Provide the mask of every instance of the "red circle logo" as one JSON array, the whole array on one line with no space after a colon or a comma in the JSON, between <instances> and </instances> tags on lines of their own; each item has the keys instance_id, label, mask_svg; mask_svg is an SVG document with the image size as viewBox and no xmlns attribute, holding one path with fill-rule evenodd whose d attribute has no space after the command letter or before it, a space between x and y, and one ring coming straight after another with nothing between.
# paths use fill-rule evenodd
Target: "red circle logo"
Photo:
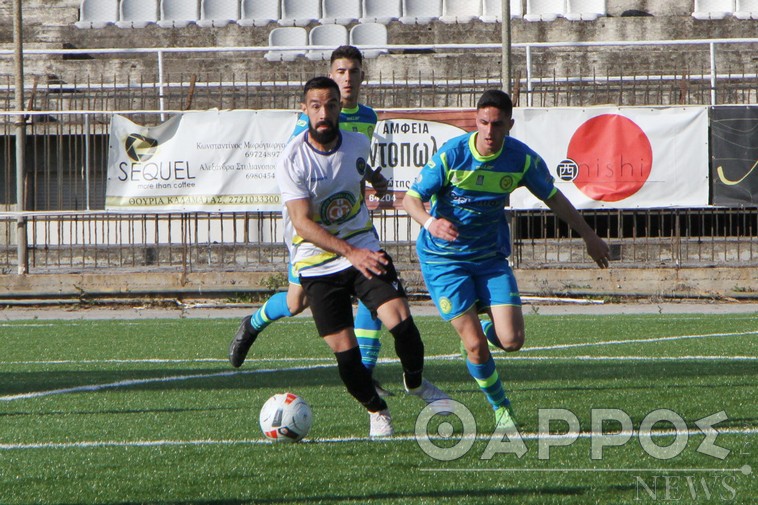
<instances>
[{"instance_id":1,"label":"red circle logo","mask_svg":"<svg viewBox=\"0 0 758 505\"><path fill-rule=\"evenodd\" d=\"M649 139L638 125L626 117L615 114L604 114L588 120L577 129L569 142L567 156L576 163L578 170L574 183L580 191L590 198L600 201L613 202L625 199L639 191L650 175L653 159L652 149Z\"/></svg>"}]
</instances>

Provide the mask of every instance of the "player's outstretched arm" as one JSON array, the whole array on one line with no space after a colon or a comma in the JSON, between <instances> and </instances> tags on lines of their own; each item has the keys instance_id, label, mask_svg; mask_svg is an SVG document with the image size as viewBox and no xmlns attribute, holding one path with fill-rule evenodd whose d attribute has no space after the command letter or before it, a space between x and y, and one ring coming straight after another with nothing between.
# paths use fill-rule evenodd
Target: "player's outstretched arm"
<instances>
[{"instance_id":1,"label":"player's outstretched arm","mask_svg":"<svg viewBox=\"0 0 758 505\"><path fill-rule=\"evenodd\" d=\"M335 253L344 257L365 276L370 279L375 275L383 275L386 271L384 267L389 263L383 252L360 248L356 248L346 241L334 236L311 218L309 199L295 199L286 202L287 210L297 234L305 240L314 244L323 250Z\"/></svg>"},{"instance_id":2,"label":"player's outstretched arm","mask_svg":"<svg viewBox=\"0 0 758 505\"><path fill-rule=\"evenodd\" d=\"M598 236L563 193L558 190L553 196L545 201L546 205L560 218L569 224L569 226L581 236L585 242L588 253L598 265L601 269L609 267L609 248L606 242Z\"/></svg>"}]
</instances>

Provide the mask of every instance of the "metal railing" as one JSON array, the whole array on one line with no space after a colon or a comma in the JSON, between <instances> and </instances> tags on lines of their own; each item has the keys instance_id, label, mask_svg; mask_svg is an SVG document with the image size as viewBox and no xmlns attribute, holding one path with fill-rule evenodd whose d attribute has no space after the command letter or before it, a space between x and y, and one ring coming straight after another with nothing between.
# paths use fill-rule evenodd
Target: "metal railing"
<instances>
[{"instance_id":1,"label":"metal railing","mask_svg":"<svg viewBox=\"0 0 758 505\"><path fill-rule=\"evenodd\" d=\"M27 50L28 56L87 54L113 55L138 54L157 57L157 78L127 75L64 77L55 82L35 82L26 89L30 97L27 127L28 199L25 206L30 272L98 271L103 269L204 271L225 268L283 271L286 261L279 214L263 213L211 214L203 213L114 214L104 211L109 115L119 112L142 124L153 125L172 112L212 108L296 108L306 71L301 68L286 80L268 80L239 76L172 74L165 70L168 55L192 52L246 54L268 50L260 47L214 48ZM615 104L620 105L648 105L736 103L758 103L756 64L736 64L736 71L718 69L720 48L739 46L741 51L755 54L758 39L721 39L717 40L514 44L516 56L514 97L523 105L539 106ZM594 227L611 242L617 262L638 266L758 266L758 208L710 209L645 209L583 212ZM471 107L483 90L501 85L497 60L473 78L458 67L412 75L408 70L368 79L364 89L364 100L376 108L411 107ZM517 267L553 265L592 266L581 242L545 211L514 212L514 262ZM551 65L565 52L612 46L627 58L657 45L695 47L704 58L698 73L696 62L673 72L662 64L660 73L625 75L623 57L603 72L591 68L561 75ZM0 84L0 124L0 273L14 273L17 265L15 235L16 231L13 123L14 114L12 79ZM375 221L390 253L401 262L415 263L413 244L417 228L401 211L376 211ZM500 50L500 44L388 46L392 51L413 49L465 54L472 49L491 55Z\"/></svg>"},{"instance_id":2,"label":"metal railing","mask_svg":"<svg viewBox=\"0 0 758 505\"><path fill-rule=\"evenodd\" d=\"M637 105L758 103L758 63L745 55L758 53L758 38L515 43L510 48L513 54L514 98L524 106L587 105L612 102L617 105ZM25 49L24 58L48 58L113 57L115 61L128 58L154 58L145 65L156 70L138 75L80 75L78 66L59 64L62 73L53 78L59 82L40 83L41 74L34 83L25 85L28 93L35 94L41 90L62 96L78 93L94 94L84 110L99 106L106 110L118 109L117 101L137 89L143 94L132 99L144 101L140 108L162 111L173 109L204 108L230 104L213 104L214 100L224 95L216 90L227 90L229 99L242 102L237 108L254 101L255 108L297 108L297 90L312 73L321 71L322 62L307 62L305 66L292 64L286 80L252 79L249 72L240 72L222 79L213 79L221 70L207 72L171 71L166 67L186 67L185 56L203 55L212 60L222 54L239 57L238 61L247 61L270 50L329 50L327 46L283 47L240 46L236 47L208 47ZM481 44L410 44L360 47L367 49L381 48L396 52L428 53L463 57L481 56L474 71L462 63L417 72L414 68L380 72L366 82L366 101L377 107L469 106L483 87L502 84L498 59L503 47L498 43ZM578 59L588 54L601 63L589 68ZM436 104L428 102L452 93L457 96ZM397 86L404 87L404 103L398 103ZM7 84L0 87L0 92L12 93L9 75ZM0 50L0 58L12 58L12 50ZM250 90L263 93L263 97L250 97ZM40 104L39 110L57 110ZM292 91L291 96L283 96L282 90ZM641 66L640 61L649 61L650 67ZM81 108L83 100L72 100ZM184 99L176 101L177 90ZM61 104L63 110L76 110ZM667 59L665 51L674 49ZM196 102L191 95L201 97Z\"/></svg>"}]
</instances>

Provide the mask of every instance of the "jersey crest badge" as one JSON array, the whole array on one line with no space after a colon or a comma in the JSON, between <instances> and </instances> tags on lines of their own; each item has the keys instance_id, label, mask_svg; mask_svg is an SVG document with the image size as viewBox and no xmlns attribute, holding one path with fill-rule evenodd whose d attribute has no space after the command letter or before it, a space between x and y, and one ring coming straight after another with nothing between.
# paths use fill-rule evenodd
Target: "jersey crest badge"
<instances>
[{"instance_id":1,"label":"jersey crest badge","mask_svg":"<svg viewBox=\"0 0 758 505\"><path fill-rule=\"evenodd\" d=\"M361 157L359 157L356 161L356 168L358 172L361 176L365 176L367 164L365 159Z\"/></svg>"},{"instance_id":2,"label":"jersey crest badge","mask_svg":"<svg viewBox=\"0 0 758 505\"><path fill-rule=\"evenodd\" d=\"M500 181L500 186L503 191L509 192L514 190L515 189L515 185L514 178L510 175L505 175L507 176L502 177Z\"/></svg>"},{"instance_id":3,"label":"jersey crest badge","mask_svg":"<svg viewBox=\"0 0 758 505\"><path fill-rule=\"evenodd\" d=\"M342 192L331 196L322 203L320 213L321 222L326 225L338 224L344 222L350 217L352 209L356 201L353 194L346 192Z\"/></svg>"}]
</instances>

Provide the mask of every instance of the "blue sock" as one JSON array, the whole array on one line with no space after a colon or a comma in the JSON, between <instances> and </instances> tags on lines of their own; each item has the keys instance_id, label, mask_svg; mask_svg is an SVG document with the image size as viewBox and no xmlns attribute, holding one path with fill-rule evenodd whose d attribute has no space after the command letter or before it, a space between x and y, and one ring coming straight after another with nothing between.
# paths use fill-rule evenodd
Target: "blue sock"
<instances>
[{"instance_id":1,"label":"blue sock","mask_svg":"<svg viewBox=\"0 0 758 505\"><path fill-rule=\"evenodd\" d=\"M491 347L495 347L504 350L504 349L497 336L495 332L494 325L491 321L487 320L480 320L481 326L486 337Z\"/></svg>"},{"instance_id":2,"label":"blue sock","mask_svg":"<svg viewBox=\"0 0 758 505\"><path fill-rule=\"evenodd\" d=\"M473 364L466 358L466 364L470 374L476 381L494 410L510 404L496 369L494 360L490 355L489 360L482 364Z\"/></svg>"},{"instance_id":3,"label":"blue sock","mask_svg":"<svg viewBox=\"0 0 758 505\"><path fill-rule=\"evenodd\" d=\"M287 292L278 292L270 297L259 310L254 313L251 318L251 325L260 332L275 321L284 317L291 317L292 315L287 304Z\"/></svg>"},{"instance_id":4,"label":"blue sock","mask_svg":"<svg viewBox=\"0 0 758 505\"><path fill-rule=\"evenodd\" d=\"M363 303L359 302L357 313L355 319L355 332L358 342L361 354L363 364L367 369L371 370L375 367L379 354L381 346L380 338L382 323L378 318L374 318L369 310Z\"/></svg>"}]
</instances>

